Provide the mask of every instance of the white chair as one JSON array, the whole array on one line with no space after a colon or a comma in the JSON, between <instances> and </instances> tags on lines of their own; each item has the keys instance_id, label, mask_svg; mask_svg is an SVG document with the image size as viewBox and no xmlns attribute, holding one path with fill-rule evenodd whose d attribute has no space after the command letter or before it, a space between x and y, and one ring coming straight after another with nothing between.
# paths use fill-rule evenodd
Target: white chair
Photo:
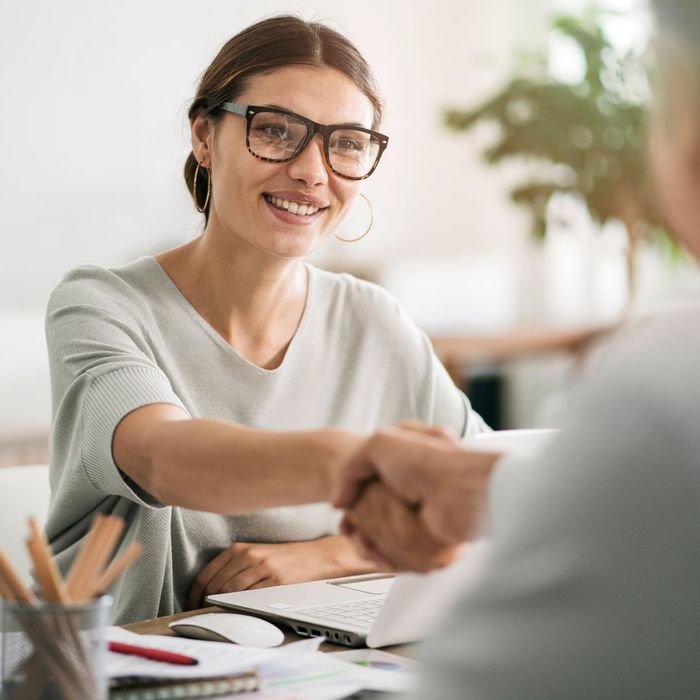
<instances>
[{"instance_id":1,"label":"white chair","mask_svg":"<svg viewBox=\"0 0 700 700\"><path fill-rule=\"evenodd\" d=\"M27 520L29 516L34 516L43 528L48 513L50 492L48 470L48 465L34 465L30 466L13 466L0 468L0 542L25 583L31 583L31 564L25 543L29 533Z\"/></svg>"}]
</instances>

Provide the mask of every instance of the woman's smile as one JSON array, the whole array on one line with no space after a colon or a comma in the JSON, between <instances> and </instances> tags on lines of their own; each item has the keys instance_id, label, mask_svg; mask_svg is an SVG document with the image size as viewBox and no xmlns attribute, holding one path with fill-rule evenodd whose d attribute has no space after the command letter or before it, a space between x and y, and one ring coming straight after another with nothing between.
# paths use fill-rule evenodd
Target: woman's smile
<instances>
[{"instance_id":1,"label":"woman's smile","mask_svg":"<svg viewBox=\"0 0 700 700\"><path fill-rule=\"evenodd\" d=\"M290 224L306 226L318 221L329 207L320 199L298 192L282 191L284 192L266 193L262 194L266 205L278 219Z\"/></svg>"}]
</instances>

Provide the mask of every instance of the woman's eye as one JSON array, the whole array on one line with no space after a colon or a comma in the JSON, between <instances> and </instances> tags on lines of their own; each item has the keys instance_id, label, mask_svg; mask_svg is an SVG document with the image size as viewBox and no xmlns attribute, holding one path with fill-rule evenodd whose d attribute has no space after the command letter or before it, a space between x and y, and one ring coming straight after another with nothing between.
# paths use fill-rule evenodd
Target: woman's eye
<instances>
[{"instance_id":1,"label":"woman's eye","mask_svg":"<svg viewBox=\"0 0 700 700\"><path fill-rule=\"evenodd\" d=\"M347 138L341 138L335 140L332 145L332 148L336 150L345 152L362 151L364 146L359 142L353 139Z\"/></svg>"},{"instance_id":2,"label":"woman's eye","mask_svg":"<svg viewBox=\"0 0 700 700\"><path fill-rule=\"evenodd\" d=\"M267 125L262 125L256 128L256 129L261 135L271 139L282 140L287 140L289 137L289 133L286 126L277 124L271 124Z\"/></svg>"}]
</instances>

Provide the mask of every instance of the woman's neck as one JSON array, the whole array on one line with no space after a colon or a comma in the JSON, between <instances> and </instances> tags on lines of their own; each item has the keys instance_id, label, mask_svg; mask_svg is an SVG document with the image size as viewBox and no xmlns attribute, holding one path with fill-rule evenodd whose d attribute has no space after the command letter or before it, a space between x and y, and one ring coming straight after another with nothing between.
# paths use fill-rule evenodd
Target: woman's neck
<instances>
[{"instance_id":1,"label":"woman's neck","mask_svg":"<svg viewBox=\"0 0 700 700\"><path fill-rule=\"evenodd\" d=\"M306 269L301 259L288 260L272 258L249 246L241 246L235 250L219 246L205 234L192 242L157 255L157 260L182 293L206 321L237 351L252 362L268 368L278 365L299 324L304 310L308 282Z\"/></svg>"}]
</instances>

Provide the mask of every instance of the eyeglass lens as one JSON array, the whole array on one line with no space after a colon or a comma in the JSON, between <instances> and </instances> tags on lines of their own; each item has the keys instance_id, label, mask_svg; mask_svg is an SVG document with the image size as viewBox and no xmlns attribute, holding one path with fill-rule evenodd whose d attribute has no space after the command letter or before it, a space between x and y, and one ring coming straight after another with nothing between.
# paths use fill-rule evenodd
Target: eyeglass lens
<instances>
[{"instance_id":1,"label":"eyeglass lens","mask_svg":"<svg viewBox=\"0 0 700 700\"><path fill-rule=\"evenodd\" d=\"M274 112L258 112L252 118L249 134L249 146L255 155L266 159L279 161L291 159L307 137L309 126L292 115ZM339 174L355 178L363 177L372 170L380 149L380 143L374 135L349 127L333 129L329 136L328 157L331 167Z\"/></svg>"}]
</instances>

